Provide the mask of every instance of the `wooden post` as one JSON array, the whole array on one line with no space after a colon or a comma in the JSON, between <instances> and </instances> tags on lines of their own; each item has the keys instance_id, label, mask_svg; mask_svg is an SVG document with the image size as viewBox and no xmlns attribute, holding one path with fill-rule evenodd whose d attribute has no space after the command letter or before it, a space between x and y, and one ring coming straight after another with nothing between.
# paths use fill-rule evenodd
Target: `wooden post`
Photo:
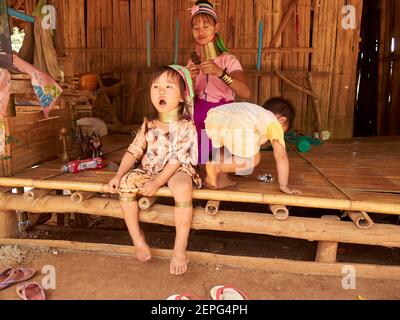
<instances>
[{"instance_id":1,"label":"wooden post","mask_svg":"<svg viewBox=\"0 0 400 320\"><path fill-rule=\"evenodd\" d=\"M15 238L17 235L17 224L16 213L13 211L0 211L0 238Z\"/></svg>"},{"instance_id":2,"label":"wooden post","mask_svg":"<svg viewBox=\"0 0 400 320\"><path fill-rule=\"evenodd\" d=\"M57 215L57 225L62 226L64 226L64 219L65 213L56 213ZM56 195L61 195L62 197L63 193L63 190L56 190Z\"/></svg>"},{"instance_id":3,"label":"wooden post","mask_svg":"<svg viewBox=\"0 0 400 320\"><path fill-rule=\"evenodd\" d=\"M284 221L288 219L289 217L289 211L285 205L269 205L269 207L275 219L280 221Z\"/></svg>"},{"instance_id":4,"label":"wooden post","mask_svg":"<svg viewBox=\"0 0 400 320\"><path fill-rule=\"evenodd\" d=\"M336 262L338 243L339 242L327 241L319 241L315 261L317 262L328 263L332 263ZM320 218L326 221L326 223L329 223L329 221L340 221L340 218L338 216L328 215L327 216L323 216Z\"/></svg>"},{"instance_id":5,"label":"wooden post","mask_svg":"<svg viewBox=\"0 0 400 320\"><path fill-rule=\"evenodd\" d=\"M74 213L75 221L75 226L78 227L86 228L88 226L88 222L87 217L85 214L78 213ZM68 226L67 223L66 226ZM68 223L69 225L69 220ZM70 216L69 214L68 216Z\"/></svg>"},{"instance_id":6,"label":"wooden post","mask_svg":"<svg viewBox=\"0 0 400 320\"><path fill-rule=\"evenodd\" d=\"M218 215L217 214L219 210L220 202L220 201L208 201L205 208L206 213L212 216Z\"/></svg>"},{"instance_id":7,"label":"wooden post","mask_svg":"<svg viewBox=\"0 0 400 320\"><path fill-rule=\"evenodd\" d=\"M17 226L18 232L22 232L28 229L29 225L28 215L26 212L22 211L16 211L17 221ZM24 194L24 188L22 187L18 187L20 188L16 188L16 193L19 194Z\"/></svg>"}]
</instances>

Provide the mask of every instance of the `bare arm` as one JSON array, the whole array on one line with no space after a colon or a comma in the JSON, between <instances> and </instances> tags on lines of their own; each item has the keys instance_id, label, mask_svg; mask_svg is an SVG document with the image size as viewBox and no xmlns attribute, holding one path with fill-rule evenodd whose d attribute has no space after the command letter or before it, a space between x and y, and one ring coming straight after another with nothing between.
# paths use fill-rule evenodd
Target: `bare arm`
<instances>
[{"instance_id":1,"label":"bare arm","mask_svg":"<svg viewBox=\"0 0 400 320\"><path fill-rule=\"evenodd\" d=\"M280 141L274 140L272 144L274 152L274 157L276 162L278 177L279 186L281 191L288 194L301 194L300 190L290 189L288 185L289 179L289 161L285 147L278 142Z\"/></svg>"},{"instance_id":2,"label":"bare arm","mask_svg":"<svg viewBox=\"0 0 400 320\"><path fill-rule=\"evenodd\" d=\"M126 152L122 160L117 173L113 179L111 179L108 185L111 192L113 193L117 193L118 191L119 186L121 178L134 166L137 160L136 159L131 153L127 152Z\"/></svg>"},{"instance_id":3,"label":"bare arm","mask_svg":"<svg viewBox=\"0 0 400 320\"><path fill-rule=\"evenodd\" d=\"M230 74L234 81L233 82L230 86L230 88L234 91L237 96L243 99L249 99L251 96L251 92L249 86L247 85L247 81L245 73L242 71L235 71Z\"/></svg>"},{"instance_id":4,"label":"bare arm","mask_svg":"<svg viewBox=\"0 0 400 320\"><path fill-rule=\"evenodd\" d=\"M117 173L116 176L122 177L124 175L130 170L132 169L132 168L135 164L137 160L131 153L127 152L126 152L122 160Z\"/></svg>"},{"instance_id":5,"label":"bare arm","mask_svg":"<svg viewBox=\"0 0 400 320\"><path fill-rule=\"evenodd\" d=\"M161 186L165 185L173 175L174 175L181 165L182 164L175 162L177 161L171 161L170 163L166 165L164 169L153 179L156 180L158 185Z\"/></svg>"},{"instance_id":6,"label":"bare arm","mask_svg":"<svg viewBox=\"0 0 400 320\"><path fill-rule=\"evenodd\" d=\"M230 75L233 79L233 83L228 87L239 97L245 99L249 99L251 96L251 92L249 86L247 85L247 81L246 76L244 72L239 70L231 73ZM201 62L200 68L203 73L220 77L223 75L224 70L217 65L211 61Z\"/></svg>"},{"instance_id":7,"label":"bare arm","mask_svg":"<svg viewBox=\"0 0 400 320\"><path fill-rule=\"evenodd\" d=\"M145 184L140 190L143 195L151 197L152 196L157 192L160 187L166 184L169 180L176 172L179 168L180 164L175 161L171 161L170 163L165 166L165 168L150 181Z\"/></svg>"}]
</instances>

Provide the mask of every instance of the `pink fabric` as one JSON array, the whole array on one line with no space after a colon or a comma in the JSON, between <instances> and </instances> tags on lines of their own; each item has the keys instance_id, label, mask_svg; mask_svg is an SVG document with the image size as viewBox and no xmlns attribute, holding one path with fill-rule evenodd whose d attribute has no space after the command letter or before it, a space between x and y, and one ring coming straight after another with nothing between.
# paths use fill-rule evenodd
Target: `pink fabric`
<instances>
[{"instance_id":1,"label":"pink fabric","mask_svg":"<svg viewBox=\"0 0 400 320\"><path fill-rule=\"evenodd\" d=\"M192 7L191 12L191 16L193 17L200 9L201 8L197 5L196 5Z\"/></svg>"},{"instance_id":2,"label":"pink fabric","mask_svg":"<svg viewBox=\"0 0 400 320\"><path fill-rule=\"evenodd\" d=\"M9 71L4 69L0 69L0 116L1 118L5 116L6 115L9 101L10 93L11 81L11 77Z\"/></svg>"},{"instance_id":3,"label":"pink fabric","mask_svg":"<svg viewBox=\"0 0 400 320\"><path fill-rule=\"evenodd\" d=\"M218 18L216 12L213 6L207 3L199 3L199 4L192 7L191 12L191 18L193 19L195 15L203 13L211 15L217 22Z\"/></svg>"},{"instance_id":4,"label":"pink fabric","mask_svg":"<svg viewBox=\"0 0 400 320\"><path fill-rule=\"evenodd\" d=\"M38 97L40 105L43 107L43 111L46 118L48 117L50 111L52 106L54 106L58 98L62 94L62 89L52 77L45 73L37 69L32 65L20 58L14 54L13 56L14 66L18 68L22 72L29 74L31 77L31 82L36 95Z\"/></svg>"},{"instance_id":5,"label":"pink fabric","mask_svg":"<svg viewBox=\"0 0 400 320\"><path fill-rule=\"evenodd\" d=\"M217 103L222 100L229 101L235 101L235 94L222 80L215 76L208 76L200 73L196 80L195 89L195 93L196 97L202 100L213 103ZM227 73L231 73L235 71L244 71L238 59L233 55L225 53L213 60L219 67L223 69L227 68ZM189 60L188 66L193 64L192 60Z\"/></svg>"}]
</instances>

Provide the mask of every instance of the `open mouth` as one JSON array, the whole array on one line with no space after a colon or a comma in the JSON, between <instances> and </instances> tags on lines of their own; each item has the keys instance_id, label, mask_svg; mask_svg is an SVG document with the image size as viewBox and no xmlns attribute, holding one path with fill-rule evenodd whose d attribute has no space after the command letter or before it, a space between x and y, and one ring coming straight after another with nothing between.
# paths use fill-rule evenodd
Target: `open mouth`
<instances>
[{"instance_id":1,"label":"open mouth","mask_svg":"<svg viewBox=\"0 0 400 320\"><path fill-rule=\"evenodd\" d=\"M166 100L162 99L159 100L159 105L161 106L165 106L167 104Z\"/></svg>"}]
</instances>

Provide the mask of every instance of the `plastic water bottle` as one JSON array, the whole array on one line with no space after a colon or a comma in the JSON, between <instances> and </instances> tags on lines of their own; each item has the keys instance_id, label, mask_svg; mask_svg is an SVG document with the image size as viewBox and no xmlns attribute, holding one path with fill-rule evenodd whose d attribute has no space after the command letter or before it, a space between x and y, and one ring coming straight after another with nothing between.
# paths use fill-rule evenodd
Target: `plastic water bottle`
<instances>
[{"instance_id":1,"label":"plastic water bottle","mask_svg":"<svg viewBox=\"0 0 400 320\"><path fill-rule=\"evenodd\" d=\"M63 172L73 173L73 174L77 173L81 171L87 170L100 169L105 167L104 159L102 158L88 158L90 159L80 160L76 160L68 162L67 164L63 166Z\"/></svg>"}]
</instances>

